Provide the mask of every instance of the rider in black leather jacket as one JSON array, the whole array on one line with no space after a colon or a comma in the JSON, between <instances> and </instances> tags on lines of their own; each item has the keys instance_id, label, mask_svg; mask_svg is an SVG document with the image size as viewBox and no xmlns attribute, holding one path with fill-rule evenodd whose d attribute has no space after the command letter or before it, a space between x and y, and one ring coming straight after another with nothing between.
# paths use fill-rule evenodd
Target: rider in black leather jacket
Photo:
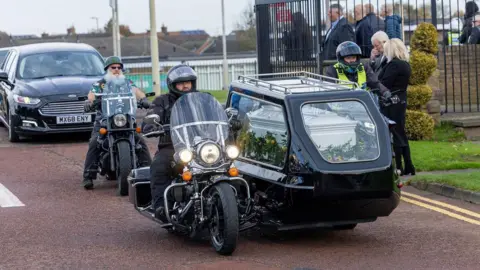
<instances>
[{"instance_id":1,"label":"rider in black leather jacket","mask_svg":"<svg viewBox=\"0 0 480 270\"><path fill-rule=\"evenodd\" d=\"M171 182L172 169L171 164L173 160L174 150L168 130L166 134L159 137L158 148L153 159L150 169L151 192L152 198L152 208L155 209L155 217L167 223L164 213L164 202L163 195L165 190ZM167 74L167 84L169 93L157 97L153 102L154 108L146 114L157 114L160 118L160 124L164 125L170 123L171 110L174 104L179 97L185 94L193 92L197 92L196 87L197 76L195 71L189 66L183 64L172 67ZM147 133L155 130L155 125L143 124L143 132Z\"/></svg>"}]
</instances>

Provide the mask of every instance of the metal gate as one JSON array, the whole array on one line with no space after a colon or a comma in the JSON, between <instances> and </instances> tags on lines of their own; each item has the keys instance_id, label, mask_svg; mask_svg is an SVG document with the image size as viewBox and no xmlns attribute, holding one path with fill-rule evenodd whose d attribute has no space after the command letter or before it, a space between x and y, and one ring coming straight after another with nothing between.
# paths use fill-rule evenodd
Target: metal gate
<instances>
[{"instance_id":1,"label":"metal gate","mask_svg":"<svg viewBox=\"0 0 480 270\"><path fill-rule=\"evenodd\" d=\"M368 15L364 20L368 20L379 30L392 30L391 26L399 24L401 28L400 37L408 47L411 38L418 24L422 22L432 23L437 29L439 44L437 71L429 82L434 91L434 96L441 101L443 112L480 112L478 69L480 58L479 45L467 45L468 36L462 35L462 29L467 17L476 11L470 8L480 5L472 1L458 0L321 0L255 0L255 9L257 24L257 48L259 73L272 73L304 70L323 74L324 68L336 61L323 45L332 23L329 13L333 13L332 19L339 15L346 19L347 24L355 31L359 20ZM372 47L370 38L373 33L366 33L360 36L361 31L356 31L353 39L362 49L366 62Z\"/></svg>"}]
</instances>

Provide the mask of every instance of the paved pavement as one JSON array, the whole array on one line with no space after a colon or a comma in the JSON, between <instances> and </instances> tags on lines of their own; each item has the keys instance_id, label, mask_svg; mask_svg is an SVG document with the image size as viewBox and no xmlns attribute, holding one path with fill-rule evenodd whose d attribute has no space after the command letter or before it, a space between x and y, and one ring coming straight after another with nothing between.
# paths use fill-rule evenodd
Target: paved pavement
<instances>
[{"instance_id":1,"label":"paved pavement","mask_svg":"<svg viewBox=\"0 0 480 270\"><path fill-rule=\"evenodd\" d=\"M477 269L480 262L480 206L421 192L409 187L403 189L408 193L419 195L423 197L404 196L399 207L389 216L368 224L360 224L354 231L326 231L309 234L290 234L275 238L266 238L253 231L242 234L239 246L233 256L223 257L216 254L207 241L193 241L170 235L151 221L138 214L126 197L116 197L113 182L97 182L95 191L85 191L80 185L84 156L87 149L85 136L52 139L11 144L7 142L5 129L0 128L0 198L0 260L0 269L171 269ZM155 142L150 140L149 145L153 153ZM451 204L461 208L448 208Z\"/></svg>"}]
</instances>

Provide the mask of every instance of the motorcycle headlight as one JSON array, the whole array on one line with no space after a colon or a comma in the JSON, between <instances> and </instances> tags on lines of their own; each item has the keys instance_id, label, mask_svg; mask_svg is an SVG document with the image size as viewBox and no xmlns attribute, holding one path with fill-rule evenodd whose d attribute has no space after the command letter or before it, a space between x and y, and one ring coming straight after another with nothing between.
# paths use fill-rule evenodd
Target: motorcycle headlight
<instances>
[{"instance_id":1,"label":"motorcycle headlight","mask_svg":"<svg viewBox=\"0 0 480 270\"><path fill-rule=\"evenodd\" d=\"M235 146L231 145L226 148L226 153L228 157L228 158L232 159L236 159L239 156L240 152L239 148Z\"/></svg>"},{"instance_id":2,"label":"motorcycle headlight","mask_svg":"<svg viewBox=\"0 0 480 270\"><path fill-rule=\"evenodd\" d=\"M123 114L118 114L114 116L114 124L118 127L122 127L126 125L127 121L127 119L125 115Z\"/></svg>"},{"instance_id":3,"label":"motorcycle headlight","mask_svg":"<svg viewBox=\"0 0 480 270\"><path fill-rule=\"evenodd\" d=\"M220 150L218 146L214 144L210 143L208 144L206 144L201 148L200 153L200 157L202 161L208 164L213 164L218 161L218 160L220 157Z\"/></svg>"},{"instance_id":4,"label":"motorcycle headlight","mask_svg":"<svg viewBox=\"0 0 480 270\"><path fill-rule=\"evenodd\" d=\"M180 160L184 163L187 163L191 161L193 157L193 153L191 151L187 149L184 149L179 152L179 156Z\"/></svg>"}]
</instances>

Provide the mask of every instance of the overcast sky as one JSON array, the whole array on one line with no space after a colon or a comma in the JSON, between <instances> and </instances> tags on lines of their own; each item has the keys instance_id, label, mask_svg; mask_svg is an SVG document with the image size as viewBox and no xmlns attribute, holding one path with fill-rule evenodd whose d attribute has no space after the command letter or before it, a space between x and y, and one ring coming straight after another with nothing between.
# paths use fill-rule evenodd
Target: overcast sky
<instances>
[{"instance_id":1,"label":"overcast sky","mask_svg":"<svg viewBox=\"0 0 480 270\"><path fill-rule=\"evenodd\" d=\"M44 32L52 34L59 34L66 33L66 29L71 25L75 26L77 33L85 32L96 27L96 21L90 17L98 17L99 27L102 28L111 16L111 9L109 5L109 0L1 0L0 30L14 35L25 35L32 34L39 35ZM221 0L156 0L156 19L158 32L163 22L167 26L169 31L203 29L211 35L218 35L222 33L221 9ZM129 25L132 32L143 32L150 28L149 15L149 0L118 0L119 18L120 23ZM225 0L225 17L227 34L231 31L242 11L249 3L253 5L254 0Z\"/></svg>"}]
</instances>

